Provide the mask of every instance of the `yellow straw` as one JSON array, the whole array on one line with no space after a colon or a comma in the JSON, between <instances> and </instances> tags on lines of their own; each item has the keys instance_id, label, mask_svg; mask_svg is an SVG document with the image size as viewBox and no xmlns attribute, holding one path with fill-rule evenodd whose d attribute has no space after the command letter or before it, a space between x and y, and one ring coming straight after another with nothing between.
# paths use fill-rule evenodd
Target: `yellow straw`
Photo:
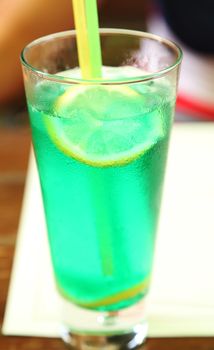
<instances>
[{"instance_id":1,"label":"yellow straw","mask_svg":"<svg viewBox=\"0 0 214 350\"><path fill-rule=\"evenodd\" d=\"M73 0L73 8L75 24L77 35L77 44L79 61L82 77L84 79L101 79L102 75L101 74L102 65L100 41L97 8L97 0ZM94 207L96 211L96 222L102 267L103 274L107 276L113 275L114 271L113 261L112 240L113 233L109 224L109 218L106 211L105 196L101 192L105 185L101 183L99 188L96 181L93 186L93 191ZM103 204L98 203L101 197L103 201Z\"/></svg>"},{"instance_id":2,"label":"yellow straw","mask_svg":"<svg viewBox=\"0 0 214 350\"><path fill-rule=\"evenodd\" d=\"M101 78L101 70L102 64L101 55L100 40L98 28L99 28L98 23L97 5L96 0L73 0L73 6L75 25L77 33L77 42L79 62L83 79L94 79Z\"/></svg>"}]
</instances>

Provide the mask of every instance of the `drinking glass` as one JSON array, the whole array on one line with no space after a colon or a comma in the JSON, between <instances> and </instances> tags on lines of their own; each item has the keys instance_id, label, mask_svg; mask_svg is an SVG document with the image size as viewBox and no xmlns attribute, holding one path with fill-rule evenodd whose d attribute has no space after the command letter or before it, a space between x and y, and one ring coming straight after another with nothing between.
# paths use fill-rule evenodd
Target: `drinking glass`
<instances>
[{"instance_id":1,"label":"drinking glass","mask_svg":"<svg viewBox=\"0 0 214 350\"><path fill-rule=\"evenodd\" d=\"M73 348L90 349L94 348L131 349L143 343L147 335L147 325L145 309L145 301L149 288L151 276L155 242L169 141L175 105L179 66L182 58L181 50L172 42L149 33L118 29L104 29L100 32L103 68L101 80L82 80L79 67L75 30L51 35L33 41L23 51L21 57L27 101L29 111L33 142L42 192L52 262L57 289L64 301L62 308L63 339Z\"/></svg>"}]
</instances>

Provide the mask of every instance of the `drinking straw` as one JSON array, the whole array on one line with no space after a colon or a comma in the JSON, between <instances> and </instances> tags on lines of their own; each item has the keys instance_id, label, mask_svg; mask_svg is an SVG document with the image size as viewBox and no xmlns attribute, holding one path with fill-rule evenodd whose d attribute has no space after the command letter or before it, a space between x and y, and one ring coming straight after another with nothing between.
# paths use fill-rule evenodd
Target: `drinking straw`
<instances>
[{"instance_id":1,"label":"drinking straw","mask_svg":"<svg viewBox=\"0 0 214 350\"><path fill-rule=\"evenodd\" d=\"M94 79L101 78L101 70L102 64L100 43L98 17L97 5L96 0L73 0L73 8L75 25L77 33L77 42L79 62L80 67L83 80L84 79Z\"/></svg>"},{"instance_id":2,"label":"drinking straw","mask_svg":"<svg viewBox=\"0 0 214 350\"><path fill-rule=\"evenodd\" d=\"M77 41L78 55L82 78L85 79L100 79L102 75L101 73L102 63L100 42L98 18L97 4L97 0L73 0L73 8L75 25L77 34ZM102 193L105 186L100 178L101 183L98 184L99 180L95 181L91 180L92 190L92 200L96 224L97 237L98 241L101 260L102 270L103 274L110 277L113 273L113 262L112 239L112 231L110 223L110 219L106 209L109 205L109 203L105 203L106 199L106 194Z\"/></svg>"}]
</instances>

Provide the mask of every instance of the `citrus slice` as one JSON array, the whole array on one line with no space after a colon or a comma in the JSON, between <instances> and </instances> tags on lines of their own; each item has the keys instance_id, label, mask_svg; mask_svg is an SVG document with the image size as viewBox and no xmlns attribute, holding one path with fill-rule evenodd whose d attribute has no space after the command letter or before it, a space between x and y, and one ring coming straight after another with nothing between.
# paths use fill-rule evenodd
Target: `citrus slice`
<instances>
[{"instance_id":1,"label":"citrus slice","mask_svg":"<svg viewBox=\"0 0 214 350\"><path fill-rule=\"evenodd\" d=\"M70 87L61 95L56 99L53 107L55 116L44 115L44 121L49 135L54 144L66 155L89 165L101 167L126 164L148 150L159 139L163 136L163 131L162 122L157 107L157 103L155 96L148 93L142 94L130 87L121 85L110 86L106 85L100 86L79 85Z\"/></svg>"},{"instance_id":2,"label":"citrus slice","mask_svg":"<svg viewBox=\"0 0 214 350\"><path fill-rule=\"evenodd\" d=\"M135 285L128 289L122 291L118 293L108 296L105 297L96 301L90 301L92 302L80 300L67 294L59 285L57 285L60 293L66 298L70 300L78 305L89 308L96 308L100 307L107 306L124 301L128 299L133 298L140 294L142 294L141 295L146 293L149 287L150 282L150 278L146 278L145 280Z\"/></svg>"}]
</instances>

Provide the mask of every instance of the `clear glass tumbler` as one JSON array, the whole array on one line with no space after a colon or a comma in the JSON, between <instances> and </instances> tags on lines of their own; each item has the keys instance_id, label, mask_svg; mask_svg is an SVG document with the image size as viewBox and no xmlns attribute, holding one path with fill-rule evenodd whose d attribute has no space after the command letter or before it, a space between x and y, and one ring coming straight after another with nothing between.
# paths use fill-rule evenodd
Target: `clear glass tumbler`
<instances>
[{"instance_id":1,"label":"clear glass tumbler","mask_svg":"<svg viewBox=\"0 0 214 350\"><path fill-rule=\"evenodd\" d=\"M147 325L144 305L150 282L156 233L160 206L170 132L173 120L179 67L182 57L181 50L172 42L147 33L118 29L100 30L103 67L101 80L82 80L79 67L75 31L64 32L44 37L34 41L23 50L21 58L34 147L40 179L56 286L64 301L62 310L63 338L73 348L90 349L94 348L131 349L143 343L147 334Z\"/></svg>"}]
</instances>

